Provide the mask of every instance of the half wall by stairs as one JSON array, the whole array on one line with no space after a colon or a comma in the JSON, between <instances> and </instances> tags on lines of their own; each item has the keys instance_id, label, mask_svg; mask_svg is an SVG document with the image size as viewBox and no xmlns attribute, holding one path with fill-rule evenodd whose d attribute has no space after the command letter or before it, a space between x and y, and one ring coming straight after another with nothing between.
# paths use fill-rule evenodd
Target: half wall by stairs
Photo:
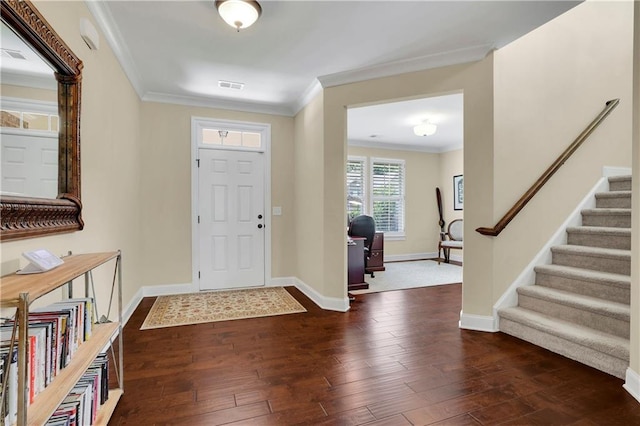
<instances>
[{"instance_id":1,"label":"half wall by stairs","mask_svg":"<svg viewBox=\"0 0 640 426\"><path fill-rule=\"evenodd\" d=\"M609 177L609 192L595 194L596 208L582 210L582 225L567 228L567 244L552 247L552 264L535 267L535 284L518 288L518 306L498 310L500 331L522 339L620 378L624 378L629 363L631 232L631 177Z\"/></svg>"}]
</instances>

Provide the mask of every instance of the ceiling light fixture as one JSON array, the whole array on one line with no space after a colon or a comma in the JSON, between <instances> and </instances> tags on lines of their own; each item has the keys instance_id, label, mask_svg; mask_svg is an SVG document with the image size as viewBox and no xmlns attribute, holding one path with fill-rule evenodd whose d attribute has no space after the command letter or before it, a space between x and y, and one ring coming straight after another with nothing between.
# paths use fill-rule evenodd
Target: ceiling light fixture
<instances>
[{"instance_id":1,"label":"ceiling light fixture","mask_svg":"<svg viewBox=\"0 0 640 426\"><path fill-rule=\"evenodd\" d=\"M261 7L257 1L245 0L216 0L215 5L220 15L225 22L239 31L248 27L255 23L261 14L262 10Z\"/></svg>"},{"instance_id":2,"label":"ceiling light fixture","mask_svg":"<svg viewBox=\"0 0 640 426\"><path fill-rule=\"evenodd\" d=\"M436 124L429 122L429 120L425 120L424 122L418 125L413 128L414 132L417 136L428 136L432 135L436 133L437 128Z\"/></svg>"}]
</instances>

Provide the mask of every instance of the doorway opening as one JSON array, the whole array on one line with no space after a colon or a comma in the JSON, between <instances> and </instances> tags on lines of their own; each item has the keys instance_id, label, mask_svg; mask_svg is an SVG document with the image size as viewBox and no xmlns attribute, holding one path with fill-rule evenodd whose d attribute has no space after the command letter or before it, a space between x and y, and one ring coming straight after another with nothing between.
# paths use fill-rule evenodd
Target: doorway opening
<instances>
[{"instance_id":1,"label":"doorway opening","mask_svg":"<svg viewBox=\"0 0 640 426\"><path fill-rule=\"evenodd\" d=\"M464 217L459 197L454 201L454 196L463 196L463 192L454 194L454 177L459 180L464 171L463 156L463 93L457 92L416 99L405 99L370 105L349 107L347 111L347 155L346 176L348 221L361 214L372 216L376 224L376 236L381 233L383 241L382 247L383 269L372 277L366 273L364 277L369 289L357 290L354 294L462 282L462 250L452 253L450 263L442 263L438 269L438 242L441 237L435 188L440 189L445 230L450 222Z\"/></svg>"}]
</instances>

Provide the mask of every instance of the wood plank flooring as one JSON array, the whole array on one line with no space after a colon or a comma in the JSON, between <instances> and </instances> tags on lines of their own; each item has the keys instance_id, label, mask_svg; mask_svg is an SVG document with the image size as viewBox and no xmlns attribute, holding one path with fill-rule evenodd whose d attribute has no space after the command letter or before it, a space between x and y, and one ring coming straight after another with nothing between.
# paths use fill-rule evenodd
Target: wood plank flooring
<instances>
[{"instance_id":1,"label":"wood plank flooring","mask_svg":"<svg viewBox=\"0 0 640 426\"><path fill-rule=\"evenodd\" d=\"M461 301L461 284L360 295L347 313L322 311L294 287L286 289L308 309L306 313L140 331L140 327L155 298L144 298L124 329L125 391L109 425L335 425L528 425L640 425L640 404L622 388L623 381L504 334L459 330L458 324Z\"/></svg>"}]
</instances>

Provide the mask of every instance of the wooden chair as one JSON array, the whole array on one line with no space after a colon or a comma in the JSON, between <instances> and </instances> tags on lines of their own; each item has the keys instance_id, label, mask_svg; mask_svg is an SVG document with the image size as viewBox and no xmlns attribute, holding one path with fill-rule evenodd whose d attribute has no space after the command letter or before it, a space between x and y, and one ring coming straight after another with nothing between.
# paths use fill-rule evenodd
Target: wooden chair
<instances>
[{"instance_id":1,"label":"wooden chair","mask_svg":"<svg viewBox=\"0 0 640 426\"><path fill-rule=\"evenodd\" d=\"M440 232L440 240L438 244L438 264L440 264L442 258L440 255L442 250L445 263L449 263L450 259L450 249L463 249L463 219L455 219L448 225L447 232Z\"/></svg>"}]
</instances>

